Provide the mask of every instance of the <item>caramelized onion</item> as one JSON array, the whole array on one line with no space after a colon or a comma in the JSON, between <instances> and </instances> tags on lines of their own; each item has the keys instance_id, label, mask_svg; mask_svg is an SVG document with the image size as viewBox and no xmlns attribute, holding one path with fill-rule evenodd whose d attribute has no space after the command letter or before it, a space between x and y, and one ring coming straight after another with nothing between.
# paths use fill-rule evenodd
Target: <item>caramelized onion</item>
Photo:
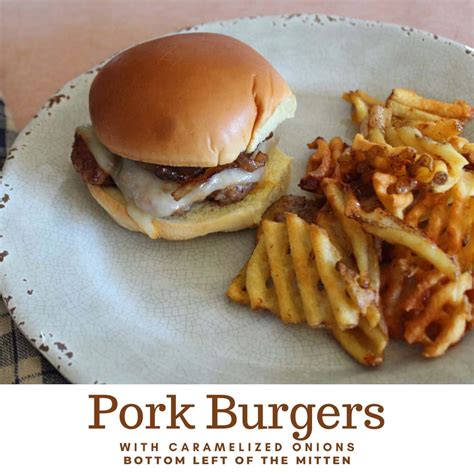
<instances>
[{"instance_id":1,"label":"caramelized onion","mask_svg":"<svg viewBox=\"0 0 474 474\"><path fill-rule=\"evenodd\" d=\"M178 187L172 194L173 198L177 201L181 199L194 189L197 186L205 182L214 175L226 169L235 168L241 168L248 172L252 172L265 165L267 159L267 155L261 152L250 154L241 153L235 161L229 164L210 168L208 168L200 175L187 181Z\"/></svg>"}]
</instances>

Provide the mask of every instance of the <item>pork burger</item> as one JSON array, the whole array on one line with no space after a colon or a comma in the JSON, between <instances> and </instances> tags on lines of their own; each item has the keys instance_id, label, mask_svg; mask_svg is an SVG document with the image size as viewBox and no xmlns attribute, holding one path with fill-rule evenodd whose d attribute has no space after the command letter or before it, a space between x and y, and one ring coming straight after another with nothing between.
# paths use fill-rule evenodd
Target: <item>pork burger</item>
<instances>
[{"instance_id":1,"label":"pork burger","mask_svg":"<svg viewBox=\"0 0 474 474\"><path fill-rule=\"evenodd\" d=\"M214 232L237 230L257 225L265 209L283 194L288 184L291 160L274 146L273 130L285 119L293 117L296 109L296 99L284 79L261 55L247 45L233 38L218 34L194 33L169 36L135 46L115 56L99 71L90 88L89 104L92 126L79 127L76 131L71 157L74 167L86 183L91 194L116 222L129 230L142 232L153 239L160 238L176 240L188 239Z\"/></svg>"}]
</instances>

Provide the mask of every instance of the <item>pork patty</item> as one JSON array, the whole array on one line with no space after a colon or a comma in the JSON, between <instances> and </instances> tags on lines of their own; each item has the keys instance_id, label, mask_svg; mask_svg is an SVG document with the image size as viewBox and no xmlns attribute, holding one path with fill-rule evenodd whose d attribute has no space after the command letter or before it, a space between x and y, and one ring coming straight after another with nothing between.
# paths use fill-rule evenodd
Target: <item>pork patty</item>
<instances>
[{"instance_id":1,"label":"pork patty","mask_svg":"<svg viewBox=\"0 0 474 474\"><path fill-rule=\"evenodd\" d=\"M86 183L99 186L102 185L114 185L113 181L110 175L103 170L97 163L95 158L89 149L86 143L79 133L75 133L74 142L72 147L71 158L74 167L81 177Z\"/></svg>"},{"instance_id":2,"label":"pork patty","mask_svg":"<svg viewBox=\"0 0 474 474\"><path fill-rule=\"evenodd\" d=\"M257 183L252 183L248 184L240 184L227 187L221 190L216 191L210 194L207 198L207 200L213 201L221 205L225 205L240 201L255 187Z\"/></svg>"}]
</instances>

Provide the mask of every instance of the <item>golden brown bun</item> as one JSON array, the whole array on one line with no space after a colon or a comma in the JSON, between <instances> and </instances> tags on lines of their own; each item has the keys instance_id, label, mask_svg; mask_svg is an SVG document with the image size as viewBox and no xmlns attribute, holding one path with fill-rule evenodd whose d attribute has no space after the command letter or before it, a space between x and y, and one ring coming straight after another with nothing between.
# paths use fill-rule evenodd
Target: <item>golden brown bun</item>
<instances>
[{"instance_id":1,"label":"golden brown bun","mask_svg":"<svg viewBox=\"0 0 474 474\"><path fill-rule=\"evenodd\" d=\"M275 148L270 153L264 176L261 182L241 201L221 207L213 203L205 202L194 205L190 211L180 216L165 218L153 218L146 226L134 219L128 213L125 199L118 188L88 185L89 190L94 198L118 224L130 230L144 233L153 239L160 238L171 240L186 240L216 232L226 232L235 231L255 226L259 223L265 210L284 193L289 183L291 163L291 158Z\"/></svg>"},{"instance_id":2,"label":"golden brown bun","mask_svg":"<svg viewBox=\"0 0 474 474\"><path fill-rule=\"evenodd\" d=\"M225 35L206 33L192 33L168 36L137 45L117 55L101 69L92 84L89 97L90 113L93 127L100 141L114 153L132 160L166 165L212 167L233 162L241 151L252 151L283 120L295 116L296 98L282 77L262 56L246 44Z\"/></svg>"}]
</instances>

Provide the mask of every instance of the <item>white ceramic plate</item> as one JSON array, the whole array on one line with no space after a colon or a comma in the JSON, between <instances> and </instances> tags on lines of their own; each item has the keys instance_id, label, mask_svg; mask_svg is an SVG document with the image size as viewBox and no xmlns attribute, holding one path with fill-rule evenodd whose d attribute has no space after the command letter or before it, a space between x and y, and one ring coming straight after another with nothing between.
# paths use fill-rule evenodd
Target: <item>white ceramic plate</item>
<instances>
[{"instance_id":1,"label":"white ceramic plate","mask_svg":"<svg viewBox=\"0 0 474 474\"><path fill-rule=\"evenodd\" d=\"M6 162L0 193L11 197L1 211L0 252L8 252L1 264L2 292L25 334L66 377L75 382L219 383L434 382L474 382L474 338L472 334L443 358L432 361L423 360L418 349L392 342L387 352L385 365L375 370L364 369L351 360L325 332L283 325L272 316L253 313L226 300L225 288L251 252L254 231L214 235L185 242L154 241L117 227L94 202L71 166L69 157L75 126L89 122L87 96L95 71L89 71L66 85L17 138L12 158ZM301 176L309 153L305 144L315 136L342 135L348 141L354 132L348 105L340 99L341 92L361 87L374 95L385 98L393 86L411 87L428 96L449 100L460 98L473 102L474 52L468 48L430 34L396 26L327 16L295 15L234 20L193 27L186 31L220 32L239 38L257 49L282 73L296 93L299 106L296 118L280 127L281 147L295 157L291 192L299 192L296 183Z\"/></svg>"}]
</instances>

